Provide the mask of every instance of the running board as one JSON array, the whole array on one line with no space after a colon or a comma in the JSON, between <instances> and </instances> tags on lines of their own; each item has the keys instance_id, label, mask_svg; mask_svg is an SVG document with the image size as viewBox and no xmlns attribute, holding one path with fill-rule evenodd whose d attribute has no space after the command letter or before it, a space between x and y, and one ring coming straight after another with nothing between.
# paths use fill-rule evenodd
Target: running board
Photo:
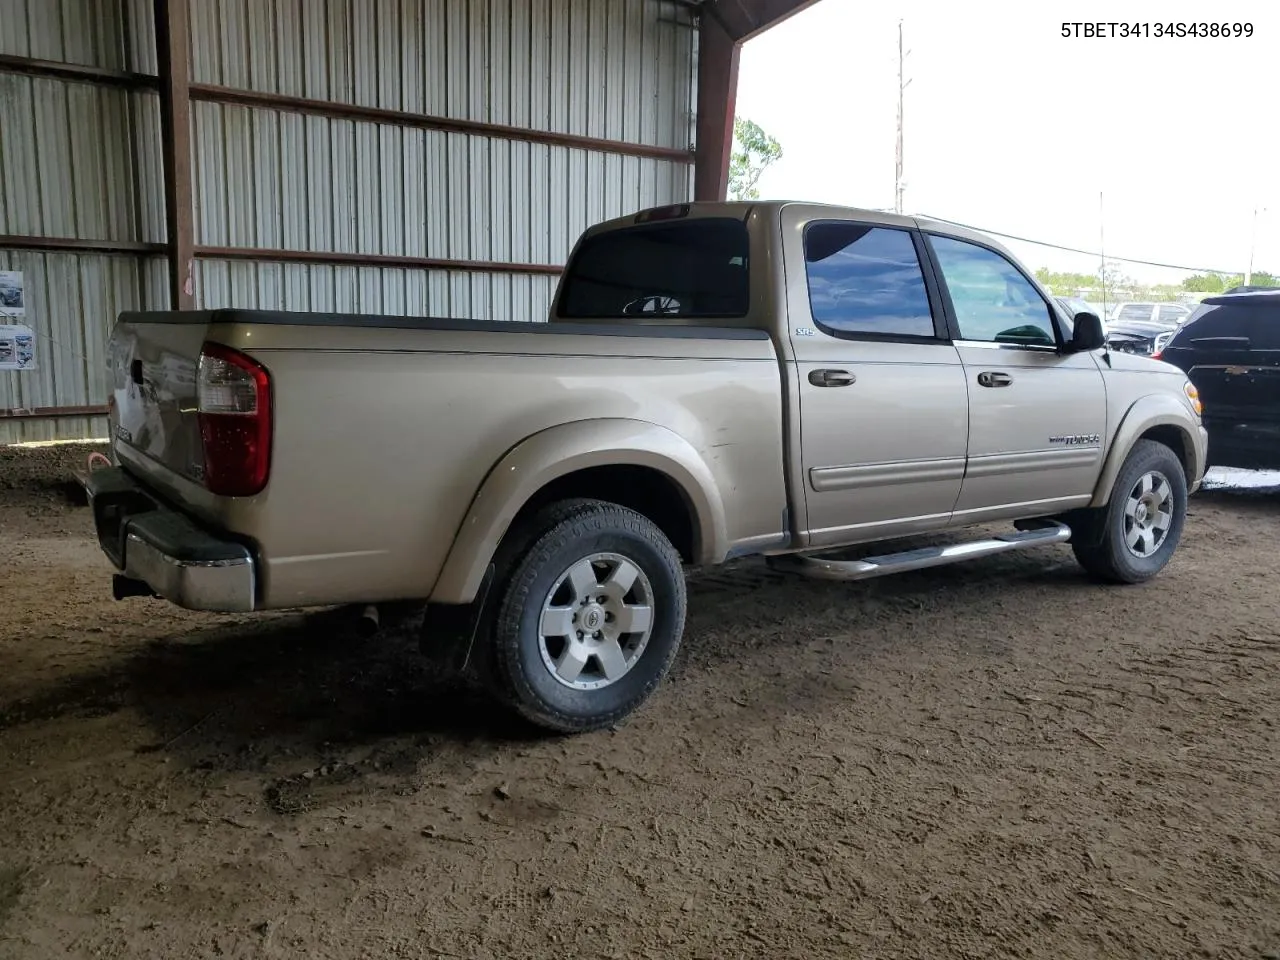
<instances>
[{"instance_id":1,"label":"running board","mask_svg":"<svg viewBox=\"0 0 1280 960\"><path fill-rule=\"evenodd\" d=\"M891 574L934 567L1036 546L1068 542L1071 536L1070 527L1055 521L1042 521L1013 533L987 539L943 546L927 547L897 553L854 560L827 559L820 555L781 555L768 558L769 565L779 570L796 573L814 579L841 581L863 580Z\"/></svg>"}]
</instances>

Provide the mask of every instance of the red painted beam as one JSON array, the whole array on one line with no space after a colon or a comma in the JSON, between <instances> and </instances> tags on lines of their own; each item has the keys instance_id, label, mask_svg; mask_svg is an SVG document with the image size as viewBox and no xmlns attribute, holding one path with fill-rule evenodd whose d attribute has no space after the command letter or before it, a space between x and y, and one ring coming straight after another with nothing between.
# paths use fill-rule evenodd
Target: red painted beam
<instances>
[{"instance_id":1,"label":"red painted beam","mask_svg":"<svg viewBox=\"0 0 1280 960\"><path fill-rule=\"evenodd\" d=\"M734 40L717 17L702 15L699 25L699 49L694 199L701 201L721 201L726 198L730 155L732 147L739 62L741 45Z\"/></svg>"},{"instance_id":2,"label":"red painted beam","mask_svg":"<svg viewBox=\"0 0 1280 960\"><path fill-rule=\"evenodd\" d=\"M134 241L123 241L41 236L0 234L0 249L77 253L140 254L147 255L164 254L168 248L165 244Z\"/></svg>"},{"instance_id":3,"label":"red painted beam","mask_svg":"<svg viewBox=\"0 0 1280 960\"><path fill-rule=\"evenodd\" d=\"M104 405L80 405L78 406L55 406L45 407L0 409L0 421L9 420L32 420L79 417L107 416L110 409Z\"/></svg>"},{"instance_id":4,"label":"red painted beam","mask_svg":"<svg viewBox=\"0 0 1280 960\"><path fill-rule=\"evenodd\" d=\"M194 248L194 255L201 259L243 261L263 263L287 263L385 267L398 267L475 272L489 272L557 276L564 270L560 265L493 261L483 261L345 252L250 248L201 245Z\"/></svg>"},{"instance_id":5,"label":"red painted beam","mask_svg":"<svg viewBox=\"0 0 1280 960\"><path fill-rule=\"evenodd\" d=\"M36 77L57 79L133 89L155 89L158 79L150 75L78 64L50 61L40 59L10 55L0 55L0 72L15 73Z\"/></svg>"},{"instance_id":6,"label":"red painted beam","mask_svg":"<svg viewBox=\"0 0 1280 960\"><path fill-rule=\"evenodd\" d=\"M280 110L399 126L475 135L665 160L680 163L691 163L693 159L688 150L604 139L560 132L534 130L520 127L364 106L334 101L325 101L279 94L244 90L204 84L191 84L189 91L192 100Z\"/></svg>"},{"instance_id":7,"label":"red painted beam","mask_svg":"<svg viewBox=\"0 0 1280 960\"><path fill-rule=\"evenodd\" d=\"M192 309L194 305L192 270L194 242L191 127L190 120L189 12L187 0L153 0L157 49L160 72L161 128L168 253L168 272L171 307L178 310Z\"/></svg>"},{"instance_id":8,"label":"red painted beam","mask_svg":"<svg viewBox=\"0 0 1280 960\"><path fill-rule=\"evenodd\" d=\"M718 201L727 198L728 170L732 148L740 51L743 43L817 2L813 0L708 0L699 6L699 53L694 200Z\"/></svg>"},{"instance_id":9,"label":"red painted beam","mask_svg":"<svg viewBox=\"0 0 1280 960\"><path fill-rule=\"evenodd\" d=\"M701 10L718 20L733 39L738 42L745 42L819 1L817 0L708 0L702 5Z\"/></svg>"}]
</instances>

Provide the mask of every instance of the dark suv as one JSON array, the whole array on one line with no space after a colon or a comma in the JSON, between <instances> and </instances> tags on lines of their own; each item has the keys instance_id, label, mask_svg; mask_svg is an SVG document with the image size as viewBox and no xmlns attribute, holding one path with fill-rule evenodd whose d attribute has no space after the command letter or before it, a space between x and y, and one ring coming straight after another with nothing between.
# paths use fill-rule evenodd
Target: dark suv
<instances>
[{"instance_id":1,"label":"dark suv","mask_svg":"<svg viewBox=\"0 0 1280 960\"><path fill-rule=\"evenodd\" d=\"M1176 331L1158 357L1182 369L1197 388L1204 407L1204 421L1209 437L1208 453L1210 465L1263 469L1280 469L1280 289L1209 296Z\"/></svg>"}]
</instances>

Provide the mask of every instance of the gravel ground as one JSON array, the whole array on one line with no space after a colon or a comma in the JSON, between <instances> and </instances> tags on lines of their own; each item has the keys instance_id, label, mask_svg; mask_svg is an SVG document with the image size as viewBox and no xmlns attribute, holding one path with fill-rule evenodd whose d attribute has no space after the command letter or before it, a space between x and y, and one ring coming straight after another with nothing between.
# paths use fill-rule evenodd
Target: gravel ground
<instances>
[{"instance_id":1,"label":"gravel ground","mask_svg":"<svg viewBox=\"0 0 1280 960\"><path fill-rule=\"evenodd\" d=\"M802 582L748 561L692 577L690 630L671 680L620 729L572 738L542 738L498 716L483 699L432 682L409 635L356 641L328 614L233 617L187 614L157 601L113 602L86 508L73 504L65 481L89 451L60 447L0 454L0 958L377 957L1054 957L1280 958L1280 493L1221 488L1196 496L1180 554L1157 582L1123 590L1090 584L1061 547L850 586Z\"/></svg>"}]
</instances>

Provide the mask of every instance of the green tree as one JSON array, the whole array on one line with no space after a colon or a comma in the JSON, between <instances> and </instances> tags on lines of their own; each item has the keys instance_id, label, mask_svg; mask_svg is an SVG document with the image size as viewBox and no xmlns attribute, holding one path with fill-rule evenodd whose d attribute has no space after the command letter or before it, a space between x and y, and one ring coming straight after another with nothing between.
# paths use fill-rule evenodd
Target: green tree
<instances>
[{"instance_id":1,"label":"green tree","mask_svg":"<svg viewBox=\"0 0 1280 960\"><path fill-rule=\"evenodd\" d=\"M1045 267L1041 267L1035 271L1036 278L1054 294L1060 296L1075 296L1079 290L1088 290L1094 288L1098 282L1098 278L1092 275L1070 272L1054 272Z\"/></svg>"},{"instance_id":2,"label":"green tree","mask_svg":"<svg viewBox=\"0 0 1280 960\"><path fill-rule=\"evenodd\" d=\"M1123 273L1119 267L1114 264L1103 263L1093 281L1100 286L1103 299L1108 302L1114 302L1124 299L1122 293L1134 287L1135 281Z\"/></svg>"},{"instance_id":3,"label":"green tree","mask_svg":"<svg viewBox=\"0 0 1280 960\"><path fill-rule=\"evenodd\" d=\"M754 200L759 198L758 181L767 168L783 156L782 146L753 121L743 118L736 118L734 122L734 143L729 165L728 198L735 200Z\"/></svg>"},{"instance_id":4,"label":"green tree","mask_svg":"<svg viewBox=\"0 0 1280 960\"><path fill-rule=\"evenodd\" d=\"M1182 288L1188 292L1209 293L1220 293L1226 288L1224 276L1215 273L1193 274L1182 281Z\"/></svg>"},{"instance_id":5,"label":"green tree","mask_svg":"<svg viewBox=\"0 0 1280 960\"><path fill-rule=\"evenodd\" d=\"M1280 287L1280 278L1267 272L1253 272L1250 281L1251 285L1270 287Z\"/></svg>"}]
</instances>

